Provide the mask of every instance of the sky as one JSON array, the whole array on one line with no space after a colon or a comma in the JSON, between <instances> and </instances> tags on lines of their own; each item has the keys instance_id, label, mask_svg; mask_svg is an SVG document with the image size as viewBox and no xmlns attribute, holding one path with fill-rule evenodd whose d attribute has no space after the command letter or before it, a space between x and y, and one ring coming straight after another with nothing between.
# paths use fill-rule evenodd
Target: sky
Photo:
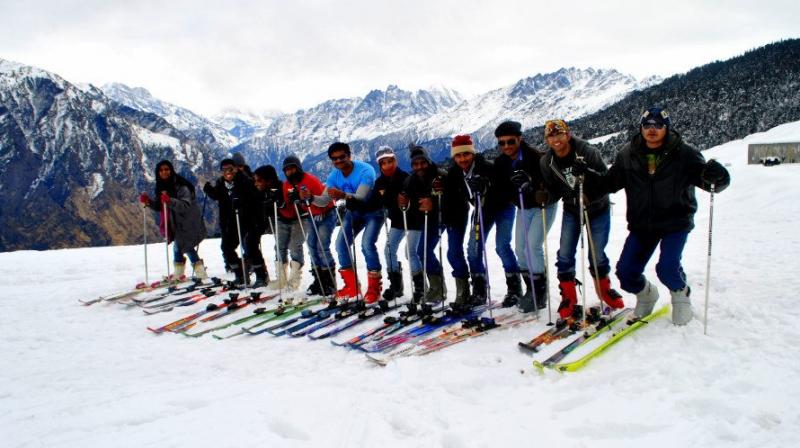
<instances>
[{"instance_id":1,"label":"sky","mask_svg":"<svg viewBox=\"0 0 800 448\"><path fill-rule=\"evenodd\" d=\"M407 91L443 85L468 96L509 85L520 79L566 67L612 68L639 78L652 75L669 76L715 60L723 60L777 40L800 37L800 3L795 0L729 1L680 0L652 2L622 0L557 2L543 1L406 0L399 2L340 0L186 1L182 0L96 1L50 0L24 1L0 0L0 57L54 72L72 82L98 85L115 82L148 89L155 97L210 116L228 108L259 112L270 111L290 112L313 106L328 99L361 96L394 83Z\"/></svg>"}]
</instances>

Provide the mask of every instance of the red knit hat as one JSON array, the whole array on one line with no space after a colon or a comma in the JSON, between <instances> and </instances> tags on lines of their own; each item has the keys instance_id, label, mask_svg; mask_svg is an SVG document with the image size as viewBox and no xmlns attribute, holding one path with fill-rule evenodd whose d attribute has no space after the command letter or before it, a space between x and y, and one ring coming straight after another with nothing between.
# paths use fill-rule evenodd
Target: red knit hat
<instances>
[{"instance_id":1,"label":"red knit hat","mask_svg":"<svg viewBox=\"0 0 800 448\"><path fill-rule=\"evenodd\" d=\"M458 135L453 138L451 145L451 156L455 156L457 154L468 152L474 154L476 153L471 137L468 135Z\"/></svg>"}]
</instances>

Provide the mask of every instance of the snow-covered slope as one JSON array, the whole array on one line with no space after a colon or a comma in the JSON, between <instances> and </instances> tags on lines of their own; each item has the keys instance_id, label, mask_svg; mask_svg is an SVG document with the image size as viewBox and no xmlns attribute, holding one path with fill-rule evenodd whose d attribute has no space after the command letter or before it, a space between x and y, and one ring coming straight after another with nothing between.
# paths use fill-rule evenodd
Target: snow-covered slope
<instances>
[{"instance_id":1,"label":"snow-covered slope","mask_svg":"<svg viewBox=\"0 0 800 448\"><path fill-rule=\"evenodd\" d=\"M80 307L75 300L126 288L142 278L142 248L134 246L0 254L0 274L4 280L0 292L2 350L0 354L0 433L7 447L60 446L219 446L364 447L381 446L458 447L520 446L607 447L795 447L800 426L800 367L797 257L800 247L796 233L800 194L796 186L800 165L746 166L748 140L800 139L800 121L705 151L730 167L732 187L715 197L709 336L704 336L700 318L679 329L662 319L611 349L579 373L538 375L531 370L531 358L518 352L515 342L542 331L544 323L498 331L426 357L402 359L382 369L367 365L362 355L336 348L324 341L290 340L262 336L221 341L148 334L144 326L174 320L177 314L145 318L138 310L112 306ZM709 213L709 194L698 192L700 207L683 257L698 317L702 314ZM616 194L608 255L615 262L625 237L624 195ZM206 240L199 249L214 275L223 273L217 240ZM164 264L163 244L149 247L153 276ZM551 255L555 252L559 228L557 221L548 238ZM502 284L499 262L490 271L494 284ZM265 258L272 259L270 236L264 236ZM653 260L645 274L655 280ZM501 297L505 288L497 286L492 293ZM658 286L662 297L669 297L666 288Z\"/></svg>"}]
</instances>

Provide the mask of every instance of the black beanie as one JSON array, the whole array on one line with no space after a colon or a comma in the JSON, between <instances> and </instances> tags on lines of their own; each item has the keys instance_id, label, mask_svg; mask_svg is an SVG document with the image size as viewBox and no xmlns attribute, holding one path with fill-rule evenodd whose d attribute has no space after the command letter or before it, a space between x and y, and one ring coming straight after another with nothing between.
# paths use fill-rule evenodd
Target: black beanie
<instances>
[{"instance_id":1,"label":"black beanie","mask_svg":"<svg viewBox=\"0 0 800 448\"><path fill-rule=\"evenodd\" d=\"M410 157L409 157L412 163L416 159L421 158L425 159L428 163L432 163L430 158L425 148L421 146L413 146L410 150Z\"/></svg>"},{"instance_id":2,"label":"black beanie","mask_svg":"<svg viewBox=\"0 0 800 448\"><path fill-rule=\"evenodd\" d=\"M285 171L287 167L291 166L295 166L299 173L304 173L301 162L299 158L293 155L292 155L285 158L282 165L282 170Z\"/></svg>"},{"instance_id":3,"label":"black beanie","mask_svg":"<svg viewBox=\"0 0 800 448\"><path fill-rule=\"evenodd\" d=\"M511 121L505 121L500 124L496 129L494 133L495 137L508 136L522 136L521 128L521 124L519 122Z\"/></svg>"}]
</instances>

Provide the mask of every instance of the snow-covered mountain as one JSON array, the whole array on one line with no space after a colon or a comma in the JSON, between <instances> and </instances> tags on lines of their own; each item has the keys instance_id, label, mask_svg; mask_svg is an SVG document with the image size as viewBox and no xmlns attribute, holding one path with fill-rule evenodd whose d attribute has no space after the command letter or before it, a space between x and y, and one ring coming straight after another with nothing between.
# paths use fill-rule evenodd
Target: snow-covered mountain
<instances>
[{"instance_id":1,"label":"snow-covered mountain","mask_svg":"<svg viewBox=\"0 0 800 448\"><path fill-rule=\"evenodd\" d=\"M129 243L141 236L141 213L135 199L139 191L152 191L154 165L163 158L172 160L179 172L191 178L209 172L214 160L213 151L201 141L194 140L155 114L120 106L95 87L81 89L55 74L17 63L0 59L0 225L3 229L0 239L0 250L63 247Z\"/></svg>"},{"instance_id":2,"label":"snow-covered mountain","mask_svg":"<svg viewBox=\"0 0 800 448\"><path fill-rule=\"evenodd\" d=\"M125 106L141 111L152 113L161 117L174 127L181 131L189 137L202 142L212 147L217 147L224 150L237 144L239 140L220 124L182 107L154 98L147 89L140 87L132 87L119 83L104 84L101 89L107 97Z\"/></svg>"}]
</instances>

